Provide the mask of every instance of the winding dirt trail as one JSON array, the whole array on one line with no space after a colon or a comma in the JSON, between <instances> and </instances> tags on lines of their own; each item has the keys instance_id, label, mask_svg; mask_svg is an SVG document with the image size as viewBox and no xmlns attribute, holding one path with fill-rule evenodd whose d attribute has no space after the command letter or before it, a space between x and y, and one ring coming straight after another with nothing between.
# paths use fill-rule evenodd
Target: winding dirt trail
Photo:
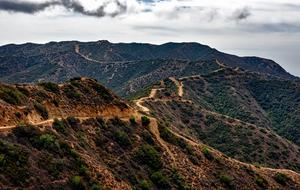
<instances>
[{"instance_id":1,"label":"winding dirt trail","mask_svg":"<svg viewBox=\"0 0 300 190\"><path fill-rule=\"evenodd\" d=\"M175 86L176 85L178 89L178 95L179 97L183 97L183 92L184 94L183 89L184 85L183 85L182 81L177 80L175 77L170 77L169 79L174 82Z\"/></svg>"},{"instance_id":2,"label":"winding dirt trail","mask_svg":"<svg viewBox=\"0 0 300 190\"><path fill-rule=\"evenodd\" d=\"M145 106L141 105L148 99L148 97L145 97L138 99L135 103L139 109L143 112L148 113L150 112L150 109Z\"/></svg>"},{"instance_id":3,"label":"winding dirt trail","mask_svg":"<svg viewBox=\"0 0 300 190\"><path fill-rule=\"evenodd\" d=\"M139 109L143 112L148 113L150 112L150 109L143 105L144 102L151 99L154 99L156 95L158 90L162 90L164 88L153 88L150 93L149 96L145 97L143 97L135 101L135 103Z\"/></svg>"},{"instance_id":4,"label":"winding dirt trail","mask_svg":"<svg viewBox=\"0 0 300 190\"><path fill-rule=\"evenodd\" d=\"M144 102L148 100L152 100L158 102L158 101L165 102L172 101L169 99L156 99L155 97L157 93L157 91L165 89L166 88L153 88L150 93L149 96L140 98L140 99L134 101L136 105L139 109L141 111L149 114L150 113L150 109L147 107L143 105ZM179 80L178 80L174 77L169 77L170 80L176 85L177 89L177 93L180 98L182 98L184 94L184 85L182 80L187 79L193 78L197 78L197 76L200 80L200 75L192 75L194 76L190 76L179 78ZM192 101L184 99L181 99L182 102L188 103L192 103ZM164 82L162 81L160 81L161 86L163 86Z\"/></svg>"},{"instance_id":5,"label":"winding dirt trail","mask_svg":"<svg viewBox=\"0 0 300 190\"><path fill-rule=\"evenodd\" d=\"M159 132L157 119L150 117L151 122L150 123L150 132L154 135L156 139L170 157L172 161L172 165L176 165L176 160L174 155L169 148L166 143L160 136L160 132Z\"/></svg>"},{"instance_id":6,"label":"winding dirt trail","mask_svg":"<svg viewBox=\"0 0 300 190\"><path fill-rule=\"evenodd\" d=\"M89 61L99 63L104 63L93 59L92 59L85 55L80 52L80 47L77 43L75 46L75 53L79 55L83 58Z\"/></svg>"},{"instance_id":7,"label":"winding dirt trail","mask_svg":"<svg viewBox=\"0 0 300 190\"><path fill-rule=\"evenodd\" d=\"M172 152L169 148L166 142L160 137L160 133L158 127L158 122L156 118L149 117L151 121L150 127L150 131L155 137L159 143L170 157L172 161L173 166L176 166L176 158ZM291 176L295 177L295 181L299 179L299 174L291 170L285 169L276 169L265 167L256 168L256 167L250 164L242 162L238 160L232 158L228 158L229 161L235 164L238 163L242 165L247 166L260 171L268 173L269 172L280 172L291 175ZM148 113L151 110L147 107L141 104L148 100L159 101L170 101L172 100L155 99L156 94L159 88L153 88L150 93L148 97L143 97L136 101L136 105L142 110ZM183 86L183 80L190 79L196 79L205 80L199 75L192 76L184 77L178 79L178 81L175 77L171 77L168 79L172 80L178 89L178 97L182 97L184 93ZM185 136L179 132L170 128L170 132L174 135L184 140L188 143L193 146L202 148L203 146L202 144L191 138ZM233 118L229 116L220 114L218 113L203 109L203 113L211 114L220 117L224 117L224 115L227 119L231 119L237 123L244 123L249 125L253 125L252 124ZM190 100L179 99L183 102L191 103ZM214 152L220 156L222 153L218 151L214 150ZM220 66L223 65L219 62ZM204 86L207 88L207 85Z\"/></svg>"},{"instance_id":8,"label":"winding dirt trail","mask_svg":"<svg viewBox=\"0 0 300 190\"><path fill-rule=\"evenodd\" d=\"M84 59L88 61L102 64L113 63L131 63L135 61L99 61L91 58L86 55L85 55L80 52L80 48L79 44L76 44L74 47L74 49L75 53L82 57Z\"/></svg>"},{"instance_id":9,"label":"winding dirt trail","mask_svg":"<svg viewBox=\"0 0 300 190\"><path fill-rule=\"evenodd\" d=\"M58 117L59 118L53 118L39 122L35 123L31 122L28 124L36 126L47 125L51 125L53 124L55 119L61 120L66 118L62 118ZM17 127L19 125L12 125L10 126L0 126L0 132L6 132L11 130ZM94 118L92 117L75 117L75 118L80 120L81 121L88 120L86 119Z\"/></svg>"}]
</instances>

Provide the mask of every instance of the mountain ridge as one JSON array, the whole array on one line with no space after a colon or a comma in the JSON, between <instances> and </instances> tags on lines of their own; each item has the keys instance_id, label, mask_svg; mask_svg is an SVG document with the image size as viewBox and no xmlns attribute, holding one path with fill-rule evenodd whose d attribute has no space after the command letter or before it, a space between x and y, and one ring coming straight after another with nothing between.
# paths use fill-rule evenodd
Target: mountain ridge
<instances>
[{"instance_id":1,"label":"mountain ridge","mask_svg":"<svg viewBox=\"0 0 300 190\"><path fill-rule=\"evenodd\" d=\"M8 49L11 51L15 48L20 49L25 48L25 50L28 48L45 48L53 46L53 48L65 47L67 51L73 51L76 44L79 46L83 54L87 55L91 54L91 58L100 61L102 61L98 59L102 58L104 62L125 61L137 61L153 59L178 59L194 61L203 60L209 60L216 59L232 67L240 67L248 70L257 71L263 73L274 74L291 79L295 78L276 63L273 61L268 59L251 56L241 57L221 52L206 45L194 42L184 42L180 43L170 42L159 45L146 43L111 43L106 40L99 40L101 41L91 42L68 41L56 42L51 42L44 44L37 44L31 43L16 45L11 44L2 46L0 48L1 56L6 53L2 50ZM109 54L109 50L117 53L116 54ZM103 55L109 56L104 59ZM122 56L117 58L117 54Z\"/></svg>"}]
</instances>

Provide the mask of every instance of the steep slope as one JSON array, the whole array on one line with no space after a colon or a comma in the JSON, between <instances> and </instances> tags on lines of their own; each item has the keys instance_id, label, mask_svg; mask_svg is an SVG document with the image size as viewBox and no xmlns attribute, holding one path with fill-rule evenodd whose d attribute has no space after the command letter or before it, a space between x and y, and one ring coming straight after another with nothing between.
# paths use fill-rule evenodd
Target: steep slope
<instances>
[{"instance_id":1,"label":"steep slope","mask_svg":"<svg viewBox=\"0 0 300 190\"><path fill-rule=\"evenodd\" d=\"M143 106L149 108L148 112L156 116L182 134L193 137L225 153L229 156L242 160L242 161L275 167L288 168L299 171L300 170L299 147L284 138L287 133L295 139L297 138L299 128L296 122L290 129L287 124L285 128L272 125L272 119L260 105L260 104L247 88L251 73L246 73L226 68L214 72L205 76L190 76L177 79L173 77L169 79L164 80L152 87L152 92L157 92L149 97L140 99L144 103L136 105L139 107ZM276 131L284 137L282 137L275 133ZM282 101L282 104L289 103ZM142 107L140 110L146 111ZM297 114L293 116L297 119ZM294 131L291 133L287 132Z\"/></svg>"},{"instance_id":2,"label":"steep slope","mask_svg":"<svg viewBox=\"0 0 300 190\"><path fill-rule=\"evenodd\" d=\"M282 136L290 140L299 145L299 139L300 129L298 120L299 106L299 98L300 88L299 83L279 78L261 75L257 74L235 70L228 68L226 69L220 70L204 77L204 80L197 81L189 80L184 83L187 89L186 98L191 99L201 105L216 112L223 114L263 127L272 129ZM204 93L203 88L204 83L206 86L206 90Z\"/></svg>"},{"instance_id":3,"label":"steep slope","mask_svg":"<svg viewBox=\"0 0 300 190\"><path fill-rule=\"evenodd\" d=\"M38 85L0 85L1 110L0 123L2 126L12 124L16 124L23 122L37 123L48 119L59 118L70 116L74 116L89 117L96 116L100 113L103 115L113 112L120 113L118 112L126 113L128 108L127 104L120 100L107 89L99 84L93 79L81 78L76 78L67 83L59 85L52 83L42 83Z\"/></svg>"},{"instance_id":4,"label":"steep slope","mask_svg":"<svg viewBox=\"0 0 300 190\"><path fill-rule=\"evenodd\" d=\"M16 124L22 120L16 121L12 119L8 121L1 117L1 122L11 126L11 128L1 127L0 154L0 189L13 189L17 188L30 189L151 189L240 189L246 186L251 189L299 189L300 174L284 169L279 170L245 164L230 158L215 150L195 141L191 138L185 137L151 117L145 117L93 80L82 78L57 86L49 83L37 86L28 85L16 86L4 86L10 90L9 96L2 96L1 105L10 106L11 110L17 110L26 103L31 104L35 101L39 102L44 111L37 113L36 117L45 116L44 112L48 112L48 118L44 117L37 122L24 118L24 122L32 122L32 124ZM65 90L70 88L73 86L72 96L65 94ZM58 104L51 105L48 101L59 100ZM47 96L35 95L43 92ZM24 113L14 114L17 118ZM53 117L61 117L57 120ZM73 101L74 96L78 99Z\"/></svg>"}]
</instances>

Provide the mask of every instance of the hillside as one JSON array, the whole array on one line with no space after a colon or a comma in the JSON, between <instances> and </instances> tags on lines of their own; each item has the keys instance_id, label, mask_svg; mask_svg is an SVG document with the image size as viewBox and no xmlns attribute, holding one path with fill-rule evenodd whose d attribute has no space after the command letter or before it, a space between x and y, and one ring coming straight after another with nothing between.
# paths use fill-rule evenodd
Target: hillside
<instances>
[{"instance_id":1,"label":"hillside","mask_svg":"<svg viewBox=\"0 0 300 190\"><path fill-rule=\"evenodd\" d=\"M2 112L0 132L0 189L13 189L17 188L30 189L161 189L241 189L246 186L251 189L300 189L300 175L293 171L282 169L274 169L246 164L231 158L191 137L187 137L156 117L147 117L135 110L133 106L122 100L94 80L85 78L78 78L65 83L57 85L50 83L35 85L1 85L1 102ZM143 106L148 99L143 99L140 106ZM153 92L150 98L154 98L157 94Z\"/></svg>"},{"instance_id":2,"label":"hillside","mask_svg":"<svg viewBox=\"0 0 300 190\"><path fill-rule=\"evenodd\" d=\"M34 44L30 43L21 45L8 45L0 47L0 81L8 83L21 83L44 82L48 81L57 82L62 82L74 77L85 76L94 78L124 97L130 97L136 92L159 80L174 76L180 77L206 73L215 69L221 65L225 65L233 68L238 67L242 69L294 80L300 80L289 74L281 67L273 61L256 57L240 57L220 52L207 46L196 43L170 43L159 45L131 43L130 44L120 43L115 44L107 41L90 42L85 43L74 41L67 42L52 42L45 44Z\"/></svg>"},{"instance_id":3,"label":"hillside","mask_svg":"<svg viewBox=\"0 0 300 190\"><path fill-rule=\"evenodd\" d=\"M274 167L289 168L298 171L300 170L299 150L299 124L295 122L298 115L294 113L298 111L297 101L291 101L293 92L296 98L299 91L298 84L279 79L260 78L260 75L225 68L203 76L198 75L179 78L172 77L162 81L153 86L149 97L139 99L137 102L141 110L158 117L163 122L171 126L181 134L194 138L217 149L230 156L246 162ZM259 93L253 91L253 83L256 79L260 80L262 84L269 82L273 84L282 83L285 87L280 92L274 88L273 91L267 89L272 89L272 85L259 88L268 95L263 100L263 94ZM268 101L268 98L274 96L290 98L288 102L282 98L282 102ZM273 103L267 111L262 102ZM293 107L295 111L284 112L284 107L289 108ZM273 117L273 113L279 113L284 114ZM255 85L257 91L259 86ZM290 114L288 118L285 114ZM261 99L256 98L260 95ZM143 106L146 105L147 109Z\"/></svg>"}]
</instances>

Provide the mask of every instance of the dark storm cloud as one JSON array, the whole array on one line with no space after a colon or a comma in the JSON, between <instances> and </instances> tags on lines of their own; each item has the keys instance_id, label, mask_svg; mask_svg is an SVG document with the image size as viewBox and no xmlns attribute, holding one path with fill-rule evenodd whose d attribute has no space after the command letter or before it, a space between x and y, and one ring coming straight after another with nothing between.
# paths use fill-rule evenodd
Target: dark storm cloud
<instances>
[{"instance_id":1,"label":"dark storm cloud","mask_svg":"<svg viewBox=\"0 0 300 190\"><path fill-rule=\"evenodd\" d=\"M23 13L32 14L43 11L47 8L49 7L56 6L61 6L65 8L70 11L84 15L98 17L109 16L113 17L126 12L127 8L127 5L122 3L117 0L113 0L109 2L105 3L97 8L95 11L87 11L78 1L74 0L55 0L42 3L36 3L23 1L13 0L0 0L0 11L17 12ZM111 13L107 13L104 11L107 6L109 3L113 3L117 6L117 10L116 11Z\"/></svg>"},{"instance_id":2,"label":"dark storm cloud","mask_svg":"<svg viewBox=\"0 0 300 190\"><path fill-rule=\"evenodd\" d=\"M47 8L51 6L58 5L58 2L51 1L53 2L37 3L27 2L8 0L1 0L0 3L0 10L5 11L16 12L20 12L24 13L33 14L37 12L42 11Z\"/></svg>"}]
</instances>

